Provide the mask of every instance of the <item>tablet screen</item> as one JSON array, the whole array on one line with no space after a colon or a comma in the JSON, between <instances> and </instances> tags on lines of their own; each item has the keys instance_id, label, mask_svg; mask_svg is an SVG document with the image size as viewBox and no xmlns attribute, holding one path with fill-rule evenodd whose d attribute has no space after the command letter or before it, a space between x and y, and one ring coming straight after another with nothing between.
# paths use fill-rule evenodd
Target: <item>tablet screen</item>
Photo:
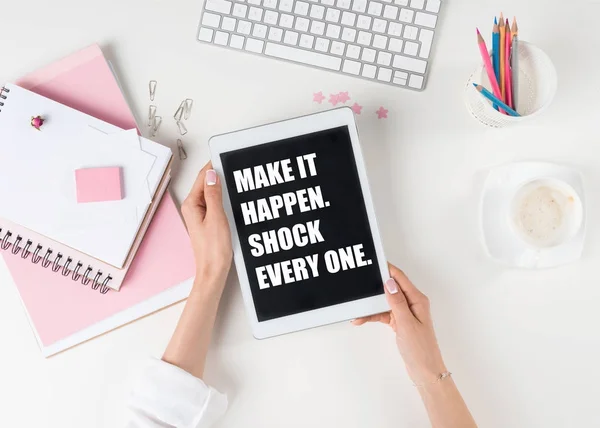
<instances>
[{"instance_id":1,"label":"tablet screen","mask_svg":"<svg viewBox=\"0 0 600 428\"><path fill-rule=\"evenodd\" d=\"M377 258L348 128L344 126L310 134L223 153L221 159L239 239L258 319L264 321L382 294L383 288L379 265Z\"/></svg>"}]
</instances>

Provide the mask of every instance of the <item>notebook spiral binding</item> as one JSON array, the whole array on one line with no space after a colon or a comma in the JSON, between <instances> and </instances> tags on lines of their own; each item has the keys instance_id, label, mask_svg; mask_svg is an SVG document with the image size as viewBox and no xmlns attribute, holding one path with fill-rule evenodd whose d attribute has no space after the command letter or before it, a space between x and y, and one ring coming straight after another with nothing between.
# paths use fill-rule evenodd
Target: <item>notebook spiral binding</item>
<instances>
[{"instance_id":1,"label":"notebook spiral binding","mask_svg":"<svg viewBox=\"0 0 600 428\"><path fill-rule=\"evenodd\" d=\"M94 275L94 269L90 266L83 270L83 264L79 261L74 264L74 260L69 256L62 267L59 263L64 257L61 253L57 253L52 260L53 250L48 247L42 257L43 246L38 244L36 245L30 240L26 240L23 245L24 238L19 235L11 243L12 231L6 230L3 237L0 240L0 248L7 251L12 246L11 252L15 255L20 254L23 259L28 259L31 254L30 261L35 264L39 264L45 268L51 268L53 272L57 273L61 271L62 275L66 277L70 276L73 281L79 281L86 286L92 284L91 288L98 291L102 294L106 294L110 289L107 284L113 279L109 274L102 280L103 274L99 269ZM0 237L2 232L2 228L0 228ZM69 268L74 265L72 269Z\"/></svg>"}]
</instances>

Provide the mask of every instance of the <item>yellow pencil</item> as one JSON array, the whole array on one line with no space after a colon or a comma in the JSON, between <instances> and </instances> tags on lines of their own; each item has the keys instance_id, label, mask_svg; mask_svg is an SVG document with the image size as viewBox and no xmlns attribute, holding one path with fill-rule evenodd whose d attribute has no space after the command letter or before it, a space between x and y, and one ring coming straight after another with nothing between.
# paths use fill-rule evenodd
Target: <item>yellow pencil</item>
<instances>
[{"instance_id":1,"label":"yellow pencil","mask_svg":"<svg viewBox=\"0 0 600 428\"><path fill-rule=\"evenodd\" d=\"M502 101L505 102L506 100L505 75L505 43L504 43L506 35L505 21L504 20L502 12L500 15L499 21L500 43L500 85Z\"/></svg>"}]
</instances>

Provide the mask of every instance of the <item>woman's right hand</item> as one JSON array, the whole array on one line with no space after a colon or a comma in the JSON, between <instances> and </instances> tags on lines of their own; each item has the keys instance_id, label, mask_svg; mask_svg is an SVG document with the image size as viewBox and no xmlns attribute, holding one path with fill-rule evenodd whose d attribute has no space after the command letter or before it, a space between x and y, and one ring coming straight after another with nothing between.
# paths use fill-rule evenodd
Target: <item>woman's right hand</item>
<instances>
[{"instance_id":1,"label":"woman's right hand","mask_svg":"<svg viewBox=\"0 0 600 428\"><path fill-rule=\"evenodd\" d=\"M391 277L385 283L385 294L392 311L358 319L353 321L353 325L361 325L367 322L381 322L390 326L396 334L396 341L399 351L403 358L409 374L415 384L425 384L435 382L446 370L436 338L428 298L416 288L404 273L395 266L388 264Z\"/></svg>"}]
</instances>

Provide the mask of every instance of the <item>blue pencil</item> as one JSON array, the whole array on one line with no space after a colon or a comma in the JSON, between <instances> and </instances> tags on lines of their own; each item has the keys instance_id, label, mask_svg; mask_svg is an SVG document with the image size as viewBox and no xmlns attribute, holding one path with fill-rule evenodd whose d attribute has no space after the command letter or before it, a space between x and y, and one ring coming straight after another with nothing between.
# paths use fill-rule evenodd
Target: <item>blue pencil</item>
<instances>
[{"instance_id":1,"label":"blue pencil","mask_svg":"<svg viewBox=\"0 0 600 428\"><path fill-rule=\"evenodd\" d=\"M492 37L492 63L494 70L497 79L499 79L500 73L500 37L499 28L497 22L497 18L495 18L494 23ZM499 110L497 105L494 104L494 109Z\"/></svg>"},{"instance_id":2,"label":"blue pencil","mask_svg":"<svg viewBox=\"0 0 600 428\"><path fill-rule=\"evenodd\" d=\"M507 114L511 116L520 117L520 114L511 108L506 104L502 101L493 95L492 93L482 86L475 83L473 84L477 91L478 91L495 105L496 105L505 110Z\"/></svg>"}]
</instances>

